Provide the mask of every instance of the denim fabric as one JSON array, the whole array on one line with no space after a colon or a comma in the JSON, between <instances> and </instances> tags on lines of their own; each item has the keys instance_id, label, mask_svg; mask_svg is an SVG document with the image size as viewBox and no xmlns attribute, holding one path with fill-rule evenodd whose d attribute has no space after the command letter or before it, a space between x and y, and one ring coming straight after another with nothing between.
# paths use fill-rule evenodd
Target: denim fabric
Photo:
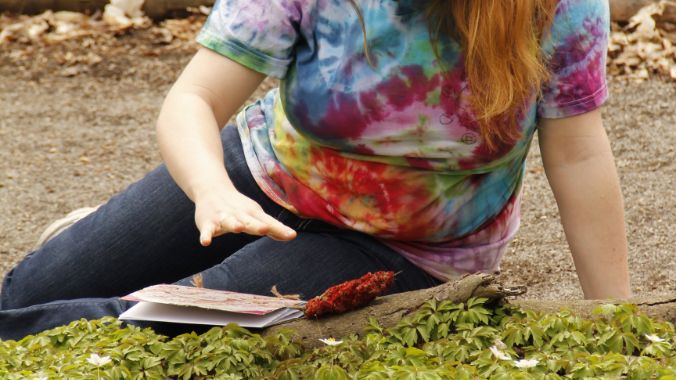
<instances>
[{"instance_id":1,"label":"denim fabric","mask_svg":"<svg viewBox=\"0 0 676 380\"><path fill-rule=\"evenodd\" d=\"M305 299L319 294L334 284L360 276L369 271L386 270L400 272L391 291L400 292L438 285L438 281L377 240L365 234L338 228L318 220L303 219L278 206L262 192L252 177L245 161L239 137L235 128L226 126L221 134L228 173L238 190L259 203L267 213L298 231L297 238L287 243L243 234L228 234L215 239L209 248L199 245L199 234L194 222L194 205L175 184L165 167L161 166L111 199L96 211L55 237L38 250L31 253L5 277L0 295L0 339L15 339L82 318L94 319L109 315L116 316L134 304L117 298L149 285L161 283L178 283L189 286L193 274L202 273L205 287L258 294L270 295L270 289L275 284L282 293L300 293ZM183 332L191 330L192 326L166 326L152 324L161 331Z\"/></svg>"}]
</instances>

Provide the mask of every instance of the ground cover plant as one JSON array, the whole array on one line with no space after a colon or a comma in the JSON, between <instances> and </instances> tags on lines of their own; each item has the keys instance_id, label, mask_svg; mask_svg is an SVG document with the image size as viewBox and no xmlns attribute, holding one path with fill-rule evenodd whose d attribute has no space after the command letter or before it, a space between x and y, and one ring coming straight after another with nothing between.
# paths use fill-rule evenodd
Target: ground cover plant
<instances>
[{"instance_id":1,"label":"ground cover plant","mask_svg":"<svg viewBox=\"0 0 676 380\"><path fill-rule=\"evenodd\" d=\"M48 331L20 342L0 341L0 379L263 378L595 378L674 379L674 327L641 318L631 306L601 309L597 320L583 320L567 313L543 314L487 306L488 314L477 311L486 304L463 303L463 312L476 311L489 321L465 322L442 305L434 305L432 314L405 322L393 330L372 326L370 335L333 341L319 350L304 350L284 334L264 338L232 326L200 335L192 334L170 339L146 330L124 327L113 319L77 323ZM160 163L152 128L162 97L194 51L194 35L205 18L201 14L155 23L145 28L117 31L86 21L88 16L50 13L35 17L0 14L0 49L7 54L0 54L0 134L5 147L0 152L0 208L8 216L0 221L0 270L5 273L28 252L45 225L76 208L102 202ZM611 97L604 114L622 178L626 205L634 293L642 295L675 291L676 262L672 260L674 237L670 227L676 216L669 178L674 172L675 70L663 65L665 56L674 68L673 28L669 35L633 23L627 27L613 26L608 68ZM524 188L523 227L502 267L501 278L529 287L529 296L538 299L570 299L582 297L558 222L558 215L539 161L539 153L535 143ZM268 80L254 98L276 83Z\"/></svg>"},{"instance_id":2,"label":"ground cover plant","mask_svg":"<svg viewBox=\"0 0 676 380\"><path fill-rule=\"evenodd\" d=\"M676 335L672 324L653 320L641 314L634 305L604 305L597 308L593 319L584 319L568 312L546 313L527 311L510 305L494 306L486 298L473 298L464 303L430 300L415 314L403 319L397 326L385 329L373 321L364 337L349 336L340 340L326 339L323 347L305 351L284 332L264 337L234 325L212 329L202 335L186 334L171 338L157 334L150 329L127 326L112 318L90 321L82 320L16 341L0 341L0 378L12 379L258 379L545 379L621 378L632 379L676 379Z\"/></svg>"}]
</instances>

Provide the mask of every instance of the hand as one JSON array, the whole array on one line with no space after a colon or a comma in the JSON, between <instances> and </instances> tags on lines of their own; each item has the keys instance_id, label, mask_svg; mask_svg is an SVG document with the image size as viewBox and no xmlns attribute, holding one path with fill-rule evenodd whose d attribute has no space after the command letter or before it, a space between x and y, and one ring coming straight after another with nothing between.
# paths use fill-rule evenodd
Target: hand
<instances>
[{"instance_id":1,"label":"hand","mask_svg":"<svg viewBox=\"0 0 676 380\"><path fill-rule=\"evenodd\" d=\"M196 202L195 220L200 233L200 243L204 246L209 246L213 238L228 233L245 233L253 235L266 236L276 240L290 240L296 237L296 232L264 212L259 204L237 191L233 190L212 191L208 194L199 198Z\"/></svg>"}]
</instances>

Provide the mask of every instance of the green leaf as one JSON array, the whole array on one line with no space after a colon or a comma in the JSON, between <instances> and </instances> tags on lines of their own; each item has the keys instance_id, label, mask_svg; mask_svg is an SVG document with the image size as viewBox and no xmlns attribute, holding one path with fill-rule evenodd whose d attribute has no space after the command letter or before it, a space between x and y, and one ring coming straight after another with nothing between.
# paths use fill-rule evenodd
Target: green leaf
<instances>
[{"instance_id":1,"label":"green leaf","mask_svg":"<svg viewBox=\"0 0 676 380\"><path fill-rule=\"evenodd\" d=\"M426 342L428 342L430 339L430 331L429 327L425 324L426 325L418 325L416 329L420 336Z\"/></svg>"},{"instance_id":2,"label":"green leaf","mask_svg":"<svg viewBox=\"0 0 676 380\"><path fill-rule=\"evenodd\" d=\"M449 324L444 322L445 323L441 323L437 326L437 330L436 338L438 339L447 337L449 333Z\"/></svg>"},{"instance_id":3,"label":"green leaf","mask_svg":"<svg viewBox=\"0 0 676 380\"><path fill-rule=\"evenodd\" d=\"M427 356L427 353L423 350L413 347L407 347L405 351L406 355L406 356L413 357L423 357Z\"/></svg>"},{"instance_id":4,"label":"green leaf","mask_svg":"<svg viewBox=\"0 0 676 380\"><path fill-rule=\"evenodd\" d=\"M322 365L317 371L314 378L317 380L349 380L349 377L345 370L338 366L334 365Z\"/></svg>"},{"instance_id":5,"label":"green leaf","mask_svg":"<svg viewBox=\"0 0 676 380\"><path fill-rule=\"evenodd\" d=\"M593 309L593 312L592 310L593 315L612 316L615 314L618 309L617 305L611 304L602 304Z\"/></svg>"}]
</instances>

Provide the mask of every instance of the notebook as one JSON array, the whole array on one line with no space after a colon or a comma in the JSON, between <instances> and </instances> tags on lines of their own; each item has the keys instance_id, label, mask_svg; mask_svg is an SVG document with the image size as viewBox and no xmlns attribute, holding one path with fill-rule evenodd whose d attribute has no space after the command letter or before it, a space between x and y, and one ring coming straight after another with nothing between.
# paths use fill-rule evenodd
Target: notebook
<instances>
[{"instance_id":1,"label":"notebook","mask_svg":"<svg viewBox=\"0 0 676 380\"><path fill-rule=\"evenodd\" d=\"M119 320L136 320L209 325L225 325L229 323L235 323L243 327L261 328L277 324L303 316L304 301L218 290L178 285L161 284L148 287L130 294L121 299L139 302L119 316Z\"/></svg>"}]
</instances>

